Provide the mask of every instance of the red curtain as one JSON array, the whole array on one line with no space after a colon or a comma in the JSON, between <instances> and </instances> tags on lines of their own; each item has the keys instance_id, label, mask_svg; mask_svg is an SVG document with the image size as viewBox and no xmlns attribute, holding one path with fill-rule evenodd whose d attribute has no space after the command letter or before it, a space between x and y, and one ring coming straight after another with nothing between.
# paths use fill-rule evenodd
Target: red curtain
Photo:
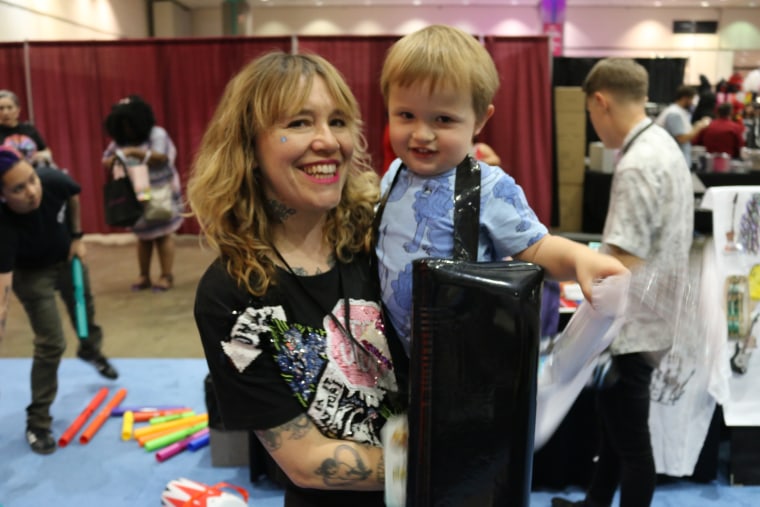
<instances>
[{"instance_id":1,"label":"red curtain","mask_svg":"<svg viewBox=\"0 0 760 507\"><path fill-rule=\"evenodd\" d=\"M380 89L380 74L387 49L399 38L394 36L352 37L320 37L314 36L310 37L298 37L298 51L315 53L325 58L340 70L361 106L365 134L375 169L379 174L382 170L383 152L383 132L387 119L383 98Z\"/></svg>"},{"instance_id":2,"label":"red curtain","mask_svg":"<svg viewBox=\"0 0 760 507\"><path fill-rule=\"evenodd\" d=\"M30 77L36 125L52 149L56 162L82 184L83 226L86 232L114 232L105 223L102 208L102 191L105 175L100 163L102 153L109 140L101 126L113 103L130 94L140 94L153 106L158 124L166 128L178 148L177 166L184 186L196 148L228 80L245 64L258 55L274 49L290 51L292 43L289 37L259 38L155 39L108 41L29 42ZM496 149L503 161L504 168L522 185L533 208L544 223L549 223L552 202L549 43L546 37L494 38L486 39L486 47L494 58L503 83L494 101L496 113L482 134L482 139ZM383 157L382 142L386 116L379 85L379 78L386 51L398 37L393 36L303 37L298 39L298 51L320 53L342 72L360 104L365 125L365 133L376 169L380 170ZM0 44L0 88L11 89L19 95L23 108L27 103L23 45L19 43ZM194 220L186 220L180 233L198 233L198 227Z\"/></svg>"},{"instance_id":3,"label":"red curtain","mask_svg":"<svg viewBox=\"0 0 760 507\"><path fill-rule=\"evenodd\" d=\"M24 70L24 52L22 43L0 43L0 89L9 90L15 93L18 97L22 105L29 104L27 99ZM22 108L21 113L21 119L28 119L29 111Z\"/></svg>"},{"instance_id":4,"label":"red curtain","mask_svg":"<svg viewBox=\"0 0 760 507\"><path fill-rule=\"evenodd\" d=\"M274 49L290 51L291 42L289 37L248 39L229 38L219 39L199 39L135 40L95 42L47 42L31 43L30 54L31 82L35 108L35 123L53 151L56 162L82 184L83 227L86 232L112 232L116 230L106 226L103 214L102 191L105 175L100 163L102 152L110 140L101 126L113 103L130 94L139 94L152 105L158 124L166 128L178 148L177 167L184 187L196 148L227 82L241 67L260 54ZM198 233L196 220L186 220L180 233Z\"/></svg>"},{"instance_id":5,"label":"red curtain","mask_svg":"<svg viewBox=\"0 0 760 507\"><path fill-rule=\"evenodd\" d=\"M550 53L549 38L542 37L487 37L485 46L494 59L502 83L494 100L495 113L479 138L494 148L501 158L504 170L513 177L524 190L528 201L542 223L550 225L552 206L552 131Z\"/></svg>"}]
</instances>

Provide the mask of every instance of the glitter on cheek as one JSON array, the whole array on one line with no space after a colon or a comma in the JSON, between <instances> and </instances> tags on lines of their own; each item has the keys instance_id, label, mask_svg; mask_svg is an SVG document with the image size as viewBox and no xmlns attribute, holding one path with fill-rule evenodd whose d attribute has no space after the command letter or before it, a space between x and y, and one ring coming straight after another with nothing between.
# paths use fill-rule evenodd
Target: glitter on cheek
<instances>
[{"instance_id":1,"label":"glitter on cheek","mask_svg":"<svg viewBox=\"0 0 760 507\"><path fill-rule=\"evenodd\" d=\"M285 136L281 136L280 140L282 144L283 143L287 141L287 139Z\"/></svg>"}]
</instances>

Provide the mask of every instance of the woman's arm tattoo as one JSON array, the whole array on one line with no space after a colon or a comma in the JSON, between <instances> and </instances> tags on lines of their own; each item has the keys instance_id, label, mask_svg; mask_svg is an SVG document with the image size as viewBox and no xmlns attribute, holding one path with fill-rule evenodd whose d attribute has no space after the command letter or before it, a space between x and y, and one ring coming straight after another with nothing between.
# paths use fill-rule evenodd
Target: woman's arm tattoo
<instances>
[{"instance_id":1,"label":"woman's arm tattoo","mask_svg":"<svg viewBox=\"0 0 760 507\"><path fill-rule=\"evenodd\" d=\"M371 476L372 470L368 468L357 451L352 446L343 444L337 446L333 457L325 459L315 473L323 478L324 484L331 487L340 486L350 486L358 482L364 481Z\"/></svg>"},{"instance_id":2,"label":"woman's arm tattoo","mask_svg":"<svg viewBox=\"0 0 760 507\"><path fill-rule=\"evenodd\" d=\"M258 430L254 432L269 452L278 450L281 446L284 440L298 440L304 437L308 433L311 428L312 423L304 413L280 426L266 430Z\"/></svg>"}]
</instances>

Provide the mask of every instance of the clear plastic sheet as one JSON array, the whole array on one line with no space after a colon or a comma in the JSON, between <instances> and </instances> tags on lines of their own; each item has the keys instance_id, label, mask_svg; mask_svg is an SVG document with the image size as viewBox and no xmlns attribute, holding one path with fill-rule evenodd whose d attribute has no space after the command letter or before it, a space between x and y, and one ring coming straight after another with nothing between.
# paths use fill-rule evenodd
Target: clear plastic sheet
<instances>
[{"instance_id":1,"label":"clear plastic sheet","mask_svg":"<svg viewBox=\"0 0 760 507\"><path fill-rule=\"evenodd\" d=\"M608 350L623 353L629 350L616 351L613 342L624 325L636 326L643 330L655 327L662 343L651 354L653 362L658 362L668 349L678 345L679 341L694 336L699 324L697 301L697 293L689 279L687 269L663 270L643 265L631 271L630 275L609 277L594 286L592 293L593 304L583 301L561 334L547 349L539 367L536 419L535 447L539 448L546 443L564 418L580 392L589 381L603 353Z\"/></svg>"}]
</instances>

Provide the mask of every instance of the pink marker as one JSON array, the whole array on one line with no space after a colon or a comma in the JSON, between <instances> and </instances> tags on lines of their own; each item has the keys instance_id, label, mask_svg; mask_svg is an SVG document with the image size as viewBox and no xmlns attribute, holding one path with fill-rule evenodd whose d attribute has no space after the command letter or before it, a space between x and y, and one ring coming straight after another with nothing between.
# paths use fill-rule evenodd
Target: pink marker
<instances>
[{"instance_id":1,"label":"pink marker","mask_svg":"<svg viewBox=\"0 0 760 507\"><path fill-rule=\"evenodd\" d=\"M207 427L194 433L188 437L172 444L155 453L157 462L163 462L185 450L190 442L195 439L202 436L207 435L209 431Z\"/></svg>"}]
</instances>

